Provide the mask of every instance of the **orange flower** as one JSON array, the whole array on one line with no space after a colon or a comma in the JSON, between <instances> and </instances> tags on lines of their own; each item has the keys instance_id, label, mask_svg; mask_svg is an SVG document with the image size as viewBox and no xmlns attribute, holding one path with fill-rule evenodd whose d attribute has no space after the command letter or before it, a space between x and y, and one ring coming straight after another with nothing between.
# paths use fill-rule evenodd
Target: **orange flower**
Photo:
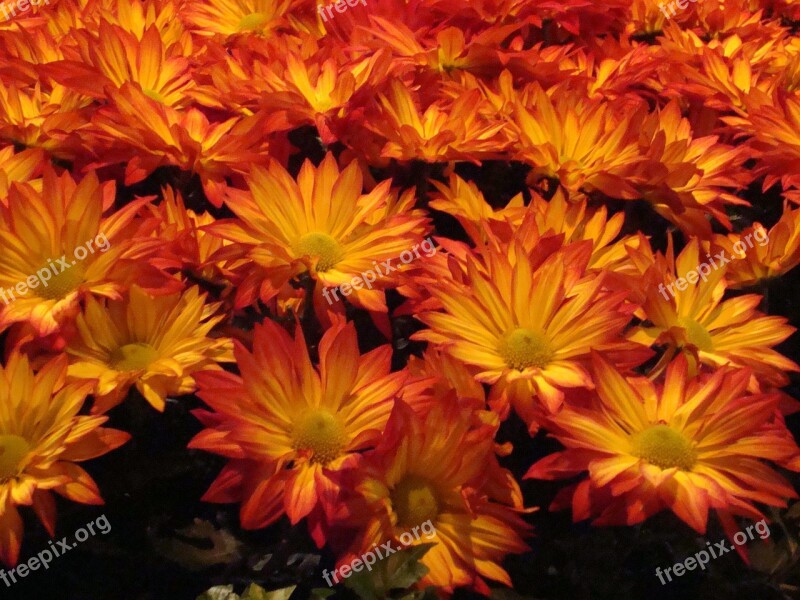
<instances>
[{"instance_id":1,"label":"orange flower","mask_svg":"<svg viewBox=\"0 0 800 600\"><path fill-rule=\"evenodd\" d=\"M493 438L499 423L485 420L471 408L461 409L451 398L450 402L437 406L424 417L416 414L402 402L398 402L379 446L353 474L355 489L360 497L352 502L348 527L358 527L358 532L348 553L339 559L339 564L345 564L371 547L393 541L396 547L399 538L429 523L435 528L435 535L418 537L412 544L434 543L420 561L429 571L418 584L423 587L430 584L450 593L457 587L468 585L488 593L483 577L511 585L511 580L500 564L505 555L529 550L522 537L530 533L530 528L520 517L517 511L498 502L488 490L484 469L494 454Z\"/></svg>"},{"instance_id":2,"label":"orange flower","mask_svg":"<svg viewBox=\"0 0 800 600\"><path fill-rule=\"evenodd\" d=\"M592 348L617 349L635 363L646 358L646 349L626 341L621 335L630 318L630 310L622 304L625 292L609 292L604 289L604 274L586 275L586 269L591 249L588 241L560 248L544 240L530 251L523 250L520 242L513 243L508 250L485 251L485 271L474 257L467 256L464 281L442 281L430 291L444 308L444 312L424 312L417 317L431 328L415 333L413 338L432 342L467 364L479 367L476 380L496 386L492 391L500 413L505 415L509 399L533 432L538 428L538 408L531 400L535 394L549 411L557 411L563 400L563 388L592 386L591 379L582 364Z\"/></svg>"},{"instance_id":3,"label":"orange flower","mask_svg":"<svg viewBox=\"0 0 800 600\"><path fill-rule=\"evenodd\" d=\"M518 102L515 118L519 139L517 157L533 166L529 181L540 177L555 178L570 192L598 190L612 198L637 199L640 195L631 185L632 169L642 160L635 136L644 114L643 106L626 103L615 105L602 100L590 101L581 94L562 88L553 88L551 96L536 84L531 92L532 100L528 107Z\"/></svg>"},{"instance_id":4,"label":"orange flower","mask_svg":"<svg viewBox=\"0 0 800 600\"><path fill-rule=\"evenodd\" d=\"M388 95L380 94L381 113L365 124L367 128L383 136L388 140L381 153L382 156L406 160L417 159L432 162L452 160L473 160L501 156L508 145L507 137L502 134L506 123L486 116L492 112L477 90L472 90L462 95L448 106L433 103L423 110L418 109L408 89L400 81L392 80Z\"/></svg>"},{"instance_id":5,"label":"orange flower","mask_svg":"<svg viewBox=\"0 0 800 600\"><path fill-rule=\"evenodd\" d=\"M388 53L383 51L368 57L342 64L343 59L329 58L323 61L317 57L305 62L294 53L287 54L285 71L267 73L267 84L272 92L263 97L261 103L267 109L287 111L287 119L292 125L315 124L324 144L333 144L341 132L341 120L347 113L347 106L357 93L383 79L390 65Z\"/></svg>"},{"instance_id":6,"label":"orange flower","mask_svg":"<svg viewBox=\"0 0 800 600\"><path fill-rule=\"evenodd\" d=\"M135 82L149 98L173 107L180 107L189 104L192 100L186 95L193 89L194 85L189 69L187 51L179 44L167 45L156 25L150 25L139 39L123 27L101 20L96 34L88 30L78 30L72 33L76 48L74 58L51 62L41 68L41 72L76 92L102 100L106 99L106 88L119 89L127 82Z\"/></svg>"},{"instance_id":7,"label":"orange flower","mask_svg":"<svg viewBox=\"0 0 800 600\"><path fill-rule=\"evenodd\" d=\"M78 333L67 345L66 351L71 357L69 375L72 380L95 381L93 414L103 413L123 401L130 387L134 385L149 403L159 411L164 411L166 396L188 394L197 389L192 375L199 370L220 369L216 362L233 362L231 341L226 338L211 339L209 332L224 316L214 316L219 304L207 304L196 288L191 288L185 292L151 297L133 285L126 301L109 303L106 307L89 296L84 313L78 315L76 322Z\"/></svg>"},{"instance_id":8,"label":"orange flower","mask_svg":"<svg viewBox=\"0 0 800 600\"><path fill-rule=\"evenodd\" d=\"M728 265L726 276L731 283L730 287L737 288L752 286L767 280L780 277L800 264L800 209L791 210L786 206L778 222L768 232L759 222L739 233L725 236L716 236L712 242L711 254L724 249L728 256L737 258Z\"/></svg>"},{"instance_id":9,"label":"orange flower","mask_svg":"<svg viewBox=\"0 0 800 600\"><path fill-rule=\"evenodd\" d=\"M23 524L17 509L19 505L31 505L51 536L55 535L56 506L51 491L76 502L99 505L103 503L96 485L88 473L75 463L101 456L125 443L131 437L124 432L100 427L108 417L78 415L91 388L91 383L65 383L67 368L66 356L62 355L48 362L35 374L25 356L12 352L5 367L0 367L0 560L12 567L17 562L23 534Z\"/></svg>"},{"instance_id":10,"label":"orange flower","mask_svg":"<svg viewBox=\"0 0 800 600\"><path fill-rule=\"evenodd\" d=\"M269 157L261 152L267 143L262 133L266 127L264 114L243 118L235 117L213 124L197 107L180 111L153 99L139 88L130 83L123 83L121 91L107 90L114 104L98 109L92 123L100 130L96 137L111 144L111 150L101 154L101 160L95 167L127 161L125 181L126 185L141 181L159 166L172 165L199 175L207 196L217 207L222 205L222 191L226 186L225 177L235 174L244 174L252 165L265 163Z\"/></svg>"},{"instance_id":11,"label":"orange flower","mask_svg":"<svg viewBox=\"0 0 800 600\"><path fill-rule=\"evenodd\" d=\"M798 497L790 484L763 461L785 463L798 455L798 448L781 419L776 418L780 396L776 393L752 396L744 395L750 375L747 371L722 367L712 375L689 378L686 357L680 356L668 366L663 384L658 385L645 378L625 378L598 354L593 356L597 401L586 409L568 406L550 419L553 435L568 448L533 465L525 477L544 479L568 478L588 471L588 478L568 489L555 500L553 508L563 508L571 502L575 521L595 517L594 523L608 525L635 524L662 510L670 510L698 532L705 533L709 509L759 520L764 517L753 503L785 507L787 498Z\"/></svg>"},{"instance_id":12,"label":"orange flower","mask_svg":"<svg viewBox=\"0 0 800 600\"><path fill-rule=\"evenodd\" d=\"M338 487L334 477L338 470L360 461L360 451L375 445L381 436L393 405L406 377L404 372L390 373L391 348L384 345L363 356L359 354L355 328L340 322L326 332L319 345L320 365L317 371L311 364L302 331L298 327L294 341L278 324L266 321L255 329L252 354L237 342L234 350L241 376L225 372L207 372L195 374L201 390L197 393L215 412L195 411L207 428L193 439L189 446L221 454L232 459L205 495L204 500L214 502L241 502L241 523L246 530L265 527L286 513L294 524L307 516L312 534L321 547L325 538L325 517L334 510Z\"/></svg>"},{"instance_id":13,"label":"orange flower","mask_svg":"<svg viewBox=\"0 0 800 600\"><path fill-rule=\"evenodd\" d=\"M225 260L218 261L212 260L212 256L232 243L212 235L204 228L216 221L207 211L199 214L185 206L182 196L170 187L165 187L162 191L162 201L156 206L148 206L160 224L152 236L169 247L162 249L158 256L153 259L152 263L162 269L176 269L191 281L195 280L227 288L231 287L230 280L235 277L232 271L239 263Z\"/></svg>"},{"instance_id":14,"label":"orange flower","mask_svg":"<svg viewBox=\"0 0 800 600\"><path fill-rule=\"evenodd\" d=\"M420 212L413 209L414 197L410 190L398 198L390 190L390 180L383 182L366 194L362 194L362 175L357 162L353 161L340 172L333 155L329 154L316 169L308 160L304 163L295 181L283 167L273 160L268 169L254 168L249 179L250 194L238 194L228 197L227 204L240 220L221 220L207 228L211 233L237 243L256 266L238 291L237 304L241 306L252 302L258 294L264 302L270 299L293 277L305 272L322 285L316 286L314 300L317 304L318 314L324 313L334 300L323 301L323 296L339 300L338 296L324 288L338 286L367 271L376 269L375 263L395 259L421 241L425 222ZM383 291L394 279L390 278L375 289L354 289L348 299L358 306L374 311L387 312Z\"/></svg>"},{"instance_id":15,"label":"orange flower","mask_svg":"<svg viewBox=\"0 0 800 600\"><path fill-rule=\"evenodd\" d=\"M730 222L724 210L726 204L746 205L747 203L731 193L748 185L752 177L750 171L742 167L747 155L742 146L734 147L720 142L718 136L694 137L689 120L682 117L678 101L672 101L662 110L647 117L644 121L640 135L640 144L647 157L637 170L642 182L636 184L644 199L652 204L657 212L690 233L707 236L711 233L708 215L716 217L719 222L730 228Z\"/></svg>"},{"instance_id":16,"label":"orange flower","mask_svg":"<svg viewBox=\"0 0 800 600\"><path fill-rule=\"evenodd\" d=\"M229 36L240 34L265 34L285 23L284 16L293 2L289 0L188 0L182 9L181 15L194 32L202 36L211 36L218 34Z\"/></svg>"},{"instance_id":17,"label":"orange flower","mask_svg":"<svg viewBox=\"0 0 800 600\"><path fill-rule=\"evenodd\" d=\"M631 235L614 242L624 225L624 213L618 213L609 218L607 208L603 206L596 209L590 209L585 199L570 202L563 188L559 187L553 197L547 200L531 189L530 203L525 207L522 194L515 195L504 208L494 210L474 183L465 181L456 175L451 175L449 187L438 181L432 181L440 193L429 203L430 207L453 215L476 244L485 242L487 234L484 229L486 222L491 222L492 231L498 235L504 234L503 241L509 244L515 238L523 238L527 232L526 226L533 226L541 236L564 233L566 243L587 240L592 240L593 249L589 267L597 269L604 268L615 271L633 268L629 263L626 247L638 247L639 240ZM533 223L523 225L525 219L532 219Z\"/></svg>"},{"instance_id":18,"label":"orange flower","mask_svg":"<svg viewBox=\"0 0 800 600\"><path fill-rule=\"evenodd\" d=\"M158 245L159 241L137 236L136 212L150 199L138 199L108 216L102 215L111 208L115 189L113 182L101 185L93 172L77 184L68 173L58 177L51 168L46 168L40 192L29 184L12 184L6 205L0 205L0 289L3 293L3 302L0 306L0 330L16 322L28 322L43 336L56 332L64 321L72 318L78 311L80 299L89 294L117 298L128 287L123 276L141 276L145 267L132 261L146 259Z\"/></svg>"},{"instance_id":19,"label":"orange flower","mask_svg":"<svg viewBox=\"0 0 800 600\"><path fill-rule=\"evenodd\" d=\"M13 83L9 84L0 81L0 138L29 147L41 148L58 158L66 160L75 160L83 150L75 132L85 127L88 121L86 110L92 100L57 83L48 89L38 84L34 87L27 88Z\"/></svg>"},{"instance_id":20,"label":"orange flower","mask_svg":"<svg viewBox=\"0 0 800 600\"><path fill-rule=\"evenodd\" d=\"M753 370L752 390L757 391L759 382L779 387L789 383L785 371L799 371L800 367L771 348L789 337L795 330L784 317L763 315L756 309L762 297L752 294L723 300L727 265L722 262L735 256L699 256L699 242L694 238L674 260L671 250L666 259L659 255L646 270L639 288L642 292L640 317L646 321L631 334L631 339L647 345L666 344L670 348L663 358L668 361L676 351L684 352L700 363L715 367L726 365L747 366ZM704 264L705 277L700 276L700 263Z\"/></svg>"}]
</instances>

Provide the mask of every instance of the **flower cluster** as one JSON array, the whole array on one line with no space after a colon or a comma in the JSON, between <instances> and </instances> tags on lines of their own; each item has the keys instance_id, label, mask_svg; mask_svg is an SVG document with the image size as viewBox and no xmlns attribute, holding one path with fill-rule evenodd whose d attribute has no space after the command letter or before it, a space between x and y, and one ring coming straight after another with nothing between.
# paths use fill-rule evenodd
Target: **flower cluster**
<instances>
[{"instance_id":1,"label":"flower cluster","mask_svg":"<svg viewBox=\"0 0 800 600\"><path fill-rule=\"evenodd\" d=\"M531 512L517 479L571 479L550 506L599 525L632 525L667 510L704 533L712 510L731 534L739 529L734 518L763 519L762 505L782 507L797 493L778 470L800 470L800 452L783 418L794 405L782 389L799 366L775 348L795 331L758 293L737 293L780 278L800 263L800 44L791 24L800 19L800 4L787 0L700 0L667 17L655 1L389 0L337 3L335 19L327 3L308 0L51 0L0 22L0 289L8 289L101 234L107 245L0 306L6 365L0 369L0 560L15 565L23 538L18 506L31 506L53 535L55 508L50 491L82 503L100 503L99 491L79 463L119 447L129 435L102 426L111 417L125 430L124 402L148 402L152 419L176 396L190 396L203 429L188 445L229 459L204 496L207 502L239 503L241 527L260 530L283 518L307 524L309 536L342 565L426 522L436 528L432 547L421 559L428 571L419 583L446 594L463 585L488 594L488 581L513 585L502 564L507 555L527 552ZM499 430L520 419L524 437L544 430L564 447L514 474L504 460L515 450ZM754 236L766 240L699 278L695 270L709 255L729 254ZM374 269L427 244L436 248L374 276ZM329 289L344 288L341 302L327 300Z\"/></svg>"}]
</instances>

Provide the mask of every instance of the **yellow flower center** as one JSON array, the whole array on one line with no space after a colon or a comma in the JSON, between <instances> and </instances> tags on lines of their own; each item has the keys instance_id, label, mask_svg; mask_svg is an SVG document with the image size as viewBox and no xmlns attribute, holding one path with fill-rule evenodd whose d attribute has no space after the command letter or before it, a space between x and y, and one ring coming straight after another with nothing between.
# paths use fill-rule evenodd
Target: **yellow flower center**
<instances>
[{"instance_id":1,"label":"yellow flower center","mask_svg":"<svg viewBox=\"0 0 800 600\"><path fill-rule=\"evenodd\" d=\"M80 284L84 282L85 269L79 262L53 276L49 281L40 280L38 286L33 291L41 298L52 300L60 300L76 289ZM55 270L60 271L61 266L55 265ZM42 269L50 269L46 264Z\"/></svg>"},{"instance_id":2,"label":"yellow flower center","mask_svg":"<svg viewBox=\"0 0 800 600\"><path fill-rule=\"evenodd\" d=\"M688 341L699 349L705 351L713 351L713 340L707 329L694 320L689 318L680 318L678 324L685 329Z\"/></svg>"},{"instance_id":3,"label":"yellow flower center","mask_svg":"<svg viewBox=\"0 0 800 600\"><path fill-rule=\"evenodd\" d=\"M326 233L318 232L314 232L302 236L298 242L295 249L297 255L301 257L306 256L317 257L318 259L316 270L322 272L326 271L333 267L342 258L342 249L340 244L332 237Z\"/></svg>"},{"instance_id":4,"label":"yellow flower center","mask_svg":"<svg viewBox=\"0 0 800 600\"><path fill-rule=\"evenodd\" d=\"M237 28L237 31L251 31L261 29L265 23L269 22L269 17L263 13L255 12L248 15L242 18Z\"/></svg>"},{"instance_id":5,"label":"yellow flower center","mask_svg":"<svg viewBox=\"0 0 800 600\"><path fill-rule=\"evenodd\" d=\"M293 429L292 434L295 450L306 450L312 453L311 461L324 465L338 457L347 443L347 437L344 427L336 416L324 409L316 409L304 414Z\"/></svg>"},{"instance_id":6,"label":"yellow flower center","mask_svg":"<svg viewBox=\"0 0 800 600\"><path fill-rule=\"evenodd\" d=\"M20 465L22 461L30 451L31 448L27 440L19 436L10 434L0 435L0 481L6 480L17 476L21 471Z\"/></svg>"},{"instance_id":7,"label":"yellow flower center","mask_svg":"<svg viewBox=\"0 0 800 600\"><path fill-rule=\"evenodd\" d=\"M158 92L154 90L150 89L143 89L143 93L150 98L160 103L165 104L165 98Z\"/></svg>"},{"instance_id":8,"label":"yellow flower center","mask_svg":"<svg viewBox=\"0 0 800 600\"><path fill-rule=\"evenodd\" d=\"M554 352L547 338L542 334L529 329L518 328L506 336L498 346L498 351L509 367L520 371L530 367L543 368L553 359Z\"/></svg>"},{"instance_id":9,"label":"yellow flower center","mask_svg":"<svg viewBox=\"0 0 800 600\"><path fill-rule=\"evenodd\" d=\"M111 365L115 370L123 372L134 371L145 369L158 358L158 351L149 344L136 342L124 345L116 349L112 354L110 358Z\"/></svg>"},{"instance_id":10,"label":"yellow flower center","mask_svg":"<svg viewBox=\"0 0 800 600\"><path fill-rule=\"evenodd\" d=\"M398 517L398 525L407 528L415 527L429 520L433 521L439 513L439 503L435 486L427 479L414 475L408 475L397 483L391 492L391 499L392 505Z\"/></svg>"},{"instance_id":11,"label":"yellow flower center","mask_svg":"<svg viewBox=\"0 0 800 600\"><path fill-rule=\"evenodd\" d=\"M663 469L676 468L687 471L692 469L696 461L697 455L690 441L681 434L668 426L660 423L636 434L631 437L631 454L645 460L650 463Z\"/></svg>"}]
</instances>

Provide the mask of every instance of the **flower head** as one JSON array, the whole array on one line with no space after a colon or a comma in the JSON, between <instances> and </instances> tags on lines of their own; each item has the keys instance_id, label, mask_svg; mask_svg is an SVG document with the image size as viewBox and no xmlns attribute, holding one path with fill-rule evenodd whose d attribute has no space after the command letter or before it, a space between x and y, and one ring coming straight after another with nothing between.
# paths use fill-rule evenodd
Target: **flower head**
<instances>
[{"instance_id":1,"label":"flower head","mask_svg":"<svg viewBox=\"0 0 800 600\"><path fill-rule=\"evenodd\" d=\"M485 588L484 577L511 585L510 578L500 564L506 554L524 552L528 548L521 538L531 531L516 510L501 503L492 492L484 470L494 453L493 437L498 423L484 420L473 408L463 408L451 398L450 402L440 404L424 416L415 413L403 402L398 403L387 426L387 433L376 450L370 454L362 468L352 473L359 499L354 501L352 512L356 514L347 524L359 531L348 553L339 560L342 564L374 545L396 539L430 522L436 535L416 539L413 544L435 544L420 560L429 570L419 585L432 585L451 591L458 586L471 585L479 589Z\"/></svg>"},{"instance_id":2,"label":"flower head","mask_svg":"<svg viewBox=\"0 0 800 600\"><path fill-rule=\"evenodd\" d=\"M791 485L766 464L766 460L786 464L800 453L778 414L779 394L747 395L748 371L722 367L711 376L688 377L688 361L681 355L669 365L662 385L643 378L626 378L598 354L593 357L597 399L590 407L567 407L549 419L554 436L568 448L533 464L526 477L558 480L588 471L588 478L564 491L554 502L554 508L562 508L571 502L575 520L595 517L595 523L608 525L635 524L662 510L670 510L697 531L704 534L709 510L757 519L764 518L753 502L785 507L787 498L797 497Z\"/></svg>"},{"instance_id":3,"label":"flower head","mask_svg":"<svg viewBox=\"0 0 800 600\"><path fill-rule=\"evenodd\" d=\"M168 295L151 296L134 285L125 301L103 304L89 297L85 311L77 317L78 335L67 345L66 352L72 357L68 375L75 380L96 380L94 413L101 413L122 402L129 388L134 385L154 408L164 411L166 395L191 393L196 387L192 374L198 371L219 368L217 362L233 361L230 339L209 337L209 332L223 317L214 315L219 305L206 304L196 288Z\"/></svg>"},{"instance_id":4,"label":"flower head","mask_svg":"<svg viewBox=\"0 0 800 600\"><path fill-rule=\"evenodd\" d=\"M55 492L71 500L86 504L102 504L98 489L90 475L75 463L100 456L124 444L131 437L123 432L101 427L108 417L79 415L92 383L82 382L66 383L67 361L63 355L51 360L35 373L25 356L12 352L5 366L0 368L0 560L12 567L17 562L23 533L23 524L17 509L19 505L31 505L52 537L55 533L56 506L50 492Z\"/></svg>"},{"instance_id":5,"label":"flower head","mask_svg":"<svg viewBox=\"0 0 800 600\"><path fill-rule=\"evenodd\" d=\"M207 372L196 375L201 390L197 393L215 412L197 411L197 415L207 427L190 443L190 447L205 449L233 459L206 493L204 500L220 502L242 501L241 518L243 527L250 529L265 527L286 512L294 524L308 515L313 536L321 546L325 535L320 526L325 512L333 510L338 488L334 475L348 464L359 461L361 451L377 444L406 375L404 372L390 373L390 347L382 346L363 356L359 354L355 327L339 322L325 333L319 345L320 364L318 371L311 363L303 335L299 328L294 340L277 324L266 321L255 329L252 354L237 342L234 353L242 376L224 372Z\"/></svg>"}]
</instances>

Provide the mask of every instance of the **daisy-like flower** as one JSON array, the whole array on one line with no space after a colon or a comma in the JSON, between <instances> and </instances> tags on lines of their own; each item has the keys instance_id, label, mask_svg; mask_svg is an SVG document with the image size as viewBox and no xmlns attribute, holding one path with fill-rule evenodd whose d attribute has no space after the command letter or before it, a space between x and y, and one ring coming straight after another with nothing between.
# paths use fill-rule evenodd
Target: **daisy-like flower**
<instances>
[{"instance_id":1,"label":"daisy-like flower","mask_svg":"<svg viewBox=\"0 0 800 600\"><path fill-rule=\"evenodd\" d=\"M92 383L66 383L67 358L63 355L49 361L35 374L24 355L12 352L6 365L0 368L0 560L11 567L17 563L23 534L23 524L17 506L31 505L51 536L55 535L56 506L51 491L76 502L98 505L103 503L96 485L88 473L75 463L101 456L125 443L130 437L127 433L102 427L107 417L78 415Z\"/></svg>"},{"instance_id":2,"label":"daisy-like flower","mask_svg":"<svg viewBox=\"0 0 800 600\"><path fill-rule=\"evenodd\" d=\"M219 122L211 122L203 112L193 107L180 111L157 100L136 85L126 81L119 90L106 89L113 102L97 111L92 124L99 130L95 136L109 145L110 149L101 153L96 167L126 162L125 177L126 186L141 181L160 166L171 165L199 175L207 197L217 206L221 206L221 190L226 187L225 178L237 174L244 174L251 165L265 163L268 157L262 152L266 147L265 131L269 129L263 114L241 118L235 117Z\"/></svg>"},{"instance_id":3,"label":"daisy-like flower","mask_svg":"<svg viewBox=\"0 0 800 600\"><path fill-rule=\"evenodd\" d=\"M735 147L720 143L718 136L695 136L688 119L682 117L678 101L672 101L663 109L650 115L645 119L640 132L640 144L647 159L636 170L642 181L636 185L644 199L651 203L657 212L686 231L707 237L711 230L707 215L712 215L729 228L730 223L724 209L726 204L748 204L732 193L750 183L752 174L742 166L748 156L742 146Z\"/></svg>"},{"instance_id":4,"label":"daisy-like flower","mask_svg":"<svg viewBox=\"0 0 800 600\"><path fill-rule=\"evenodd\" d=\"M379 446L366 460L362 468L351 473L355 478L355 491L361 496L352 502L348 527L356 527L358 531L349 551L339 560L339 564L348 564L352 558L389 541L406 543L407 532L434 527L435 535L419 536L412 544L434 543L420 561L430 570L420 581L419 586L432 585L451 593L458 586L469 586L489 592L483 577L511 585L511 580L500 564L508 553L521 553L528 549L522 538L530 532L530 527L521 519L517 510L498 502L491 490L483 468L492 461L497 423L485 423L473 409L460 407L456 402L440 404L423 417L415 413L404 402L398 402Z\"/></svg>"},{"instance_id":5,"label":"daisy-like flower","mask_svg":"<svg viewBox=\"0 0 800 600\"><path fill-rule=\"evenodd\" d=\"M527 106L518 103L515 118L519 139L518 158L534 166L530 179L541 177L556 178L570 192L598 190L610 197L629 199L639 198L640 194L631 185L633 169L642 159L636 138L636 131L644 110L643 106L614 105L603 100L589 101L581 94L562 88L555 88L551 98L538 84L533 87L531 104Z\"/></svg>"},{"instance_id":6,"label":"daisy-like flower","mask_svg":"<svg viewBox=\"0 0 800 600\"><path fill-rule=\"evenodd\" d=\"M238 305L252 302L254 296L245 296L246 292L258 292L263 301L268 301L295 275L306 272L321 284L316 287L314 299L320 308L329 306L333 300L323 301L323 292L328 299L333 292L322 289L349 283L354 276L376 268L377 263L395 259L421 242L425 219L414 208L414 190L405 193L398 199L390 190L391 180L383 181L367 194L362 194L362 174L355 160L340 172L333 155L329 154L316 169L308 160L303 165L295 181L278 162L272 162L268 169L254 168L249 179L250 195L238 194L225 201L240 220L219 221L206 229L214 234L240 244L257 266L239 290ZM362 308L386 312L383 290L362 288L354 290L348 299ZM395 279L390 277L377 285L382 288Z\"/></svg>"},{"instance_id":7,"label":"daisy-like flower","mask_svg":"<svg viewBox=\"0 0 800 600\"><path fill-rule=\"evenodd\" d=\"M585 275L592 245L587 240L552 252L552 244L540 243L529 253L517 241L505 252L492 250L485 253L486 269L482 271L474 258L468 256L465 282L443 281L430 291L444 308L444 312L424 312L418 317L431 328L415 333L414 338L431 342L467 364L478 367L477 380L496 386L492 391L502 415L506 413L508 399L533 430L537 428L537 406L531 401L534 393L550 411L556 411L563 402L563 387L592 387L591 379L582 365L592 348L617 349L644 360L643 347L626 343L621 334L630 319L630 311L623 303L625 292L608 292L603 288L604 274Z\"/></svg>"},{"instance_id":8,"label":"daisy-like flower","mask_svg":"<svg viewBox=\"0 0 800 600\"><path fill-rule=\"evenodd\" d=\"M165 187L162 191L162 201L156 206L148 206L160 224L153 234L159 241L169 244L151 263L163 269L176 269L187 275L188 279L195 279L217 286L230 287L229 279L232 275L230 269L236 266L234 262L210 260L213 255L231 242L212 235L203 228L216 220L207 212L198 214L185 206L182 196L170 187Z\"/></svg>"},{"instance_id":9,"label":"daisy-like flower","mask_svg":"<svg viewBox=\"0 0 800 600\"><path fill-rule=\"evenodd\" d=\"M732 288L741 288L755 285L760 282L779 277L793 269L800 263L800 209L791 210L786 206L778 222L768 231L759 222L738 233L716 236L710 245L712 255L724 248L728 256L737 258L728 265L726 276Z\"/></svg>"},{"instance_id":10,"label":"daisy-like flower","mask_svg":"<svg viewBox=\"0 0 800 600\"><path fill-rule=\"evenodd\" d=\"M505 121L488 117L494 112L477 90L470 90L461 95L448 106L437 103L429 104L425 109L418 108L413 97L405 85L397 80L392 80L387 95L380 94L381 113L365 124L367 128L383 136L388 140L381 152L382 156L406 160L417 159L429 162L438 162L446 160L477 160L483 158L501 157L509 142L508 138L503 132L506 127Z\"/></svg>"},{"instance_id":11,"label":"daisy-like flower","mask_svg":"<svg viewBox=\"0 0 800 600\"><path fill-rule=\"evenodd\" d=\"M709 376L689 378L687 358L680 356L668 366L663 386L641 377L626 379L598 354L593 356L597 396L595 404L584 408L568 406L550 418L553 435L568 448L533 464L525 477L544 479L568 478L588 471L588 478L569 488L555 500L554 509L572 505L575 521L596 516L595 523L608 525L635 524L662 510L670 510L698 532L705 533L709 509L717 510L724 516L737 515L759 520L763 517L754 502L785 508L787 498L798 497L790 484L764 461L773 461L786 465L800 452L778 415L779 394L745 395L750 374L746 371L722 367Z\"/></svg>"},{"instance_id":12,"label":"daisy-like flower","mask_svg":"<svg viewBox=\"0 0 800 600\"><path fill-rule=\"evenodd\" d=\"M726 365L749 367L754 371L750 389L757 390L759 382L780 387L789 383L785 371L799 371L799 366L771 348L787 338L795 331L784 317L763 315L757 309L762 296L751 294L723 300L726 287L725 276L728 265L723 262L732 260L736 255L700 256L698 239L693 239L682 251L677 259L673 259L671 248L666 259L662 256L643 258L648 261L653 260L641 277L641 310L637 315L645 321L632 332L631 339L647 345L667 345L669 350L663 355L663 361L669 360L679 349L692 357L692 363L698 362L714 367ZM642 258L649 250L643 244L639 251Z\"/></svg>"},{"instance_id":13,"label":"daisy-like flower","mask_svg":"<svg viewBox=\"0 0 800 600\"><path fill-rule=\"evenodd\" d=\"M76 160L83 150L75 132L86 126L88 120L85 109L91 104L91 99L58 84L45 88L39 84L29 87L13 83L7 84L0 82L0 139L30 147L42 148L55 157L66 160Z\"/></svg>"},{"instance_id":14,"label":"daisy-like flower","mask_svg":"<svg viewBox=\"0 0 800 600\"><path fill-rule=\"evenodd\" d=\"M346 107L353 97L367 87L373 85L384 77L390 65L388 52L380 52L349 62L331 57L321 62L317 57L304 61L294 53L287 54L284 72L266 72L266 83L272 93L265 94L260 103L268 110L287 110L287 119L292 125L315 124L325 145L337 142L341 118L347 114ZM280 66L277 62L272 68Z\"/></svg>"},{"instance_id":15,"label":"daisy-like flower","mask_svg":"<svg viewBox=\"0 0 800 600\"><path fill-rule=\"evenodd\" d=\"M312 535L320 546L324 543L326 518L334 508L338 485L333 477L342 468L359 462L362 450L375 446L381 435L406 377L406 372L390 373L391 348L387 345L360 356L354 325L338 322L324 334L319 346L320 365L318 371L312 366L301 329L293 340L277 323L266 321L255 329L252 354L236 341L234 350L241 376L225 372L198 373L199 395L215 412L199 411L194 412L207 427L189 445L233 458L205 495L204 500L214 502L241 502L241 523L246 530L265 527L286 513L294 524L308 516Z\"/></svg>"},{"instance_id":16,"label":"daisy-like flower","mask_svg":"<svg viewBox=\"0 0 800 600\"><path fill-rule=\"evenodd\" d=\"M520 228L526 218L533 219L535 228L540 235L564 233L566 242L592 240L593 248L589 268L605 268L615 271L629 267L626 246L638 247L638 239L630 235L615 241L623 227L625 217L622 211L609 218L607 209L603 206L596 209L589 209L586 200L570 201L563 188L559 187L553 197L547 200L532 190L529 205L525 208L522 194L515 195L504 208L494 210L474 183L465 181L456 175L451 175L449 187L440 182L433 181L440 194L428 203L430 207L453 215L476 244L485 242L484 223L493 221L507 223L507 242L521 233ZM493 227L493 231L499 231L500 227Z\"/></svg>"},{"instance_id":17,"label":"daisy-like flower","mask_svg":"<svg viewBox=\"0 0 800 600\"><path fill-rule=\"evenodd\" d=\"M283 17L292 3L292 0L189 0L183 7L179 14L196 35L211 36L218 34L225 36L232 36L238 34L264 34L286 23Z\"/></svg>"},{"instance_id":18,"label":"daisy-like flower","mask_svg":"<svg viewBox=\"0 0 800 600\"><path fill-rule=\"evenodd\" d=\"M0 287L4 300L0 305L0 330L18 322L29 322L41 337L57 332L64 321L72 318L78 312L80 299L86 295L99 295L118 299L127 286L120 274L130 273L131 261L145 259L158 247L159 241L137 236L136 212L150 200L144 198L136 200L106 217L102 216L112 206L115 186L113 182L101 185L93 172L77 184L67 172L59 177L48 166L40 191L28 184L12 184L6 205L0 204Z\"/></svg>"},{"instance_id":19,"label":"daisy-like flower","mask_svg":"<svg viewBox=\"0 0 800 600\"><path fill-rule=\"evenodd\" d=\"M69 59L51 62L41 67L41 72L76 92L102 100L106 99L105 88L109 87L119 89L125 82L135 82L148 97L173 107L180 107L191 103L188 93L193 89L194 83L189 71L189 60L180 44L167 45L162 38L162 34L155 24L149 26L140 39L122 27L101 20L96 35L93 30L79 30L72 33L78 50L68 53Z\"/></svg>"},{"instance_id":20,"label":"daisy-like flower","mask_svg":"<svg viewBox=\"0 0 800 600\"><path fill-rule=\"evenodd\" d=\"M208 333L225 315L215 316L218 304L207 304L197 288L191 288L185 292L152 297L134 285L126 301L103 304L91 298L87 299L86 309L76 320L78 335L67 345L66 352L72 357L68 375L75 380L98 380L94 389L95 402L91 411L95 414L105 412L122 401L133 384L150 404L159 411L164 411L166 396L192 393L196 387L193 374L199 370L219 369L218 362L233 362L231 341L226 338L210 338Z\"/></svg>"}]
</instances>

